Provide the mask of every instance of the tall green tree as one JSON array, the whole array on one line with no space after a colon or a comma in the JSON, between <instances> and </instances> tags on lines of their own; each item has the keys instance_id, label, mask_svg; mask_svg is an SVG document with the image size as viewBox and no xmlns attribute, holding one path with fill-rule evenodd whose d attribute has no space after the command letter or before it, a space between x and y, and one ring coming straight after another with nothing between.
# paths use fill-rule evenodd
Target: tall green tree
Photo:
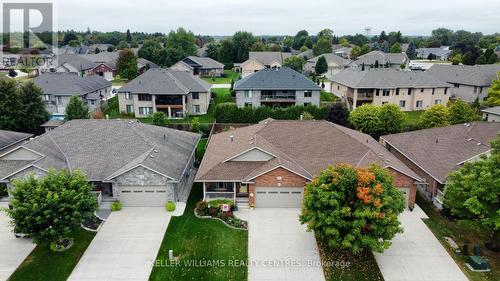
<instances>
[{"instance_id":1,"label":"tall green tree","mask_svg":"<svg viewBox=\"0 0 500 281\"><path fill-rule=\"evenodd\" d=\"M65 120L82 119L88 119L89 117L89 109L87 104L78 96L72 96L69 101L66 107L65 112Z\"/></svg>"},{"instance_id":2,"label":"tall green tree","mask_svg":"<svg viewBox=\"0 0 500 281\"><path fill-rule=\"evenodd\" d=\"M40 127L44 123L48 121L50 114L46 109L44 101L43 102L42 97L43 91L32 82L24 83L19 85L19 100L21 105L20 110L17 114L19 114L21 119L21 126L16 130L23 131L36 132Z\"/></svg>"},{"instance_id":3,"label":"tall green tree","mask_svg":"<svg viewBox=\"0 0 500 281\"><path fill-rule=\"evenodd\" d=\"M493 80L488 92L488 95L486 99L486 104L490 106L500 106L500 72L498 72L495 80Z\"/></svg>"},{"instance_id":4,"label":"tall green tree","mask_svg":"<svg viewBox=\"0 0 500 281\"><path fill-rule=\"evenodd\" d=\"M126 34L126 40L128 43L132 42L132 37L131 33L129 29L127 29Z\"/></svg>"},{"instance_id":5,"label":"tall green tree","mask_svg":"<svg viewBox=\"0 0 500 281\"><path fill-rule=\"evenodd\" d=\"M380 116L381 107L376 105L368 104L364 104L357 107L349 113L349 122L353 127L362 132L370 135L375 136L379 135L381 130L380 129L381 125Z\"/></svg>"},{"instance_id":6,"label":"tall green tree","mask_svg":"<svg viewBox=\"0 0 500 281\"><path fill-rule=\"evenodd\" d=\"M472 52L470 51L466 52L462 57L462 63L465 65L474 65L474 61L472 56Z\"/></svg>"},{"instance_id":7,"label":"tall green tree","mask_svg":"<svg viewBox=\"0 0 500 281\"><path fill-rule=\"evenodd\" d=\"M336 102L338 103L335 103L330 106L328 115L326 119L327 120L333 123L338 124L342 126L348 126L349 124L348 120L349 114L349 112L346 106L341 102Z\"/></svg>"},{"instance_id":8,"label":"tall green tree","mask_svg":"<svg viewBox=\"0 0 500 281\"><path fill-rule=\"evenodd\" d=\"M400 44L396 42L396 43L393 44L390 49L390 53L401 53L402 51L401 46Z\"/></svg>"},{"instance_id":9,"label":"tall green tree","mask_svg":"<svg viewBox=\"0 0 500 281\"><path fill-rule=\"evenodd\" d=\"M309 37L309 33L306 30L302 30L298 32L293 39L292 48L296 50L301 49L299 48L306 45L306 41Z\"/></svg>"},{"instance_id":10,"label":"tall green tree","mask_svg":"<svg viewBox=\"0 0 500 281\"><path fill-rule=\"evenodd\" d=\"M389 53L390 51L390 47L388 42L387 41L383 41L383 43L381 49L384 53Z\"/></svg>"},{"instance_id":11,"label":"tall green tree","mask_svg":"<svg viewBox=\"0 0 500 281\"><path fill-rule=\"evenodd\" d=\"M214 42L213 42L206 45L207 49L207 56L215 60L218 60L219 46L220 45Z\"/></svg>"},{"instance_id":12,"label":"tall green tree","mask_svg":"<svg viewBox=\"0 0 500 281\"><path fill-rule=\"evenodd\" d=\"M410 41L408 45L408 47L406 51L407 56L411 59L415 59L417 54L416 51L416 47L414 42L412 41Z\"/></svg>"},{"instance_id":13,"label":"tall green tree","mask_svg":"<svg viewBox=\"0 0 500 281\"><path fill-rule=\"evenodd\" d=\"M407 116L400 108L400 107L394 104L383 104L379 112L380 130L381 134L389 134L398 133L402 131L407 118Z\"/></svg>"},{"instance_id":14,"label":"tall green tree","mask_svg":"<svg viewBox=\"0 0 500 281\"><path fill-rule=\"evenodd\" d=\"M449 103L447 108L449 119L452 124L457 124L470 122L478 120L479 116L476 110L468 103L458 98L457 100Z\"/></svg>"},{"instance_id":15,"label":"tall green tree","mask_svg":"<svg viewBox=\"0 0 500 281\"><path fill-rule=\"evenodd\" d=\"M220 46L218 52L218 61L227 65L233 63L235 55L234 54L234 46L232 40L226 39L227 40L223 40L220 42Z\"/></svg>"},{"instance_id":16,"label":"tall green tree","mask_svg":"<svg viewBox=\"0 0 500 281\"><path fill-rule=\"evenodd\" d=\"M448 176L444 196L444 205L452 214L460 219L481 227L491 230L493 234L491 240L485 245L492 250L500 251L500 194L499 190L500 186L500 135L490 144L492 149L490 157L484 156L479 160L465 163L463 167L453 172Z\"/></svg>"},{"instance_id":17,"label":"tall green tree","mask_svg":"<svg viewBox=\"0 0 500 281\"><path fill-rule=\"evenodd\" d=\"M127 42L123 41L120 41L117 46L118 51L119 50L122 50L128 48L128 46Z\"/></svg>"},{"instance_id":18,"label":"tall green tree","mask_svg":"<svg viewBox=\"0 0 500 281\"><path fill-rule=\"evenodd\" d=\"M433 40L437 40L441 42L441 44L446 45L448 46L452 44L453 37L454 33L453 30L452 30L445 28L438 28L434 30L433 30L431 34L431 39Z\"/></svg>"},{"instance_id":19,"label":"tall green tree","mask_svg":"<svg viewBox=\"0 0 500 281\"><path fill-rule=\"evenodd\" d=\"M382 252L391 245L391 241L397 233L403 232L398 219L398 215L403 212L405 207L403 194L392 184L392 178L387 171L377 166L372 166L367 169L356 168L345 164L340 164L334 167L330 166L307 184L300 220L303 224L307 224L308 229L313 230L316 236L333 249L345 250L357 254L365 250L378 252Z\"/></svg>"},{"instance_id":20,"label":"tall green tree","mask_svg":"<svg viewBox=\"0 0 500 281\"><path fill-rule=\"evenodd\" d=\"M234 58L232 62L240 63L246 61L249 57L249 53L251 49L251 46L256 42L256 38L254 37L252 33L244 31L237 31L232 37L233 50Z\"/></svg>"},{"instance_id":21,"label":"tall green tree","mask_svg":"<svg viewBox=\"0 0 500 281\"><path fill-rule=\"evenodd\" d=\"M303 58L298 56L292 56L290 57L285 59L283 66L288 67L300 73L302 73L305 62Z\"/></svg>"},{"instance_id":22,"label":"tall green tree","mask_svg":"<svg viewBox=\"0 0 500 281\"><path fill-rule=\"evenodd\" d=\"M324 56L320 56L317 61L315 66L315 70L316 74L320 75L327 72L328 68L328 65Z\"/></svg>"},{"instance_id":23,"label":"tall green tree","mask_svg":"<svg viewBox=\"0 0 500 281\"><path fill-rule=\"evenodd\" d=\"M119 54L116 64L116 70L120 77L130 80L135 78L138 74L138 62L137 58L135 54L132 50L127 48L120 51Z\"/></svg>"},{"instance_id":24,"label":"tall green tree","mask_svg":"<svg viewBox=\"0 0 500 281\"><path fill-rule=\"evenodd\" d=\"M421 114L419 122L419 126L422 128L430 128L446 126L451 124L449 115L448 111L446 107L440 104L431 107Z\"/></svg>"},{"instance_id":25,"label":"tall green tree","mask_svg":"<svg viewBox=\"0 0 500 281\"><path fill-rule=\"evenodd\" d=\"M12 130L16 131L20 126L21 122L19 114L21 107L20 98L17 89L17 85L14 79L0 79L0 129L7 130Z\"/></svg>"},{"instance_id":26,"label":"tall green tree","mask_svg":"<svg viewBox=\"0 0 500 281\"><path fill-rule=\"evenodd\" d=\"M323 38L319 38L317 42L313 45L313 52L314 56L318 56L324 54L333 52L332 51L332 46L331 39L322 37Z\"/></svg>"},{"instance_id":27,"label":"tall green tree","mask_svg":"<svg viewBox=\"0 0 500 281\"><path fill-rule=\"evenodd\" d=\"M95 196L92 192L92 186L88 181L85 175L77 170L72 172L50 170L42 179L36 179L33 174L24 179L17 179L13 181L12 198L11 204L13 208L7 211L14 224L15 232L29 234L37 244L46 241L61 244L63 240L73 231L80 228L81 223L88 219L92 218L97 207L97 201Z\"/></svg>"}]
</instances>

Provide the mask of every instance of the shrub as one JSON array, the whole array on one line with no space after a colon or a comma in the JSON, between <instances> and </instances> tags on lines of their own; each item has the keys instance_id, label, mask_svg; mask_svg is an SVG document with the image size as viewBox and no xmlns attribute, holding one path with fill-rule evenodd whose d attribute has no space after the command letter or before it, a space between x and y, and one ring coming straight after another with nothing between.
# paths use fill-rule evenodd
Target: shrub
<instances>
[{"instance_id":1,"label":"shrub","mask_svg":"<svg viewBox=\"0 0 500 281\"><path fill-rule=\"evenodd\" d=\"M176 207L175 203L172 201L168 201L165 207L168 212L172 212L175 211Z\"/></svg>"},{"instance_id":2,"label":"shrub","mask_svg":"<svg viewBox=\"0 0 500 281\"><path fill-rule=\"evenodd\" d=\"M163 112L158 111L152 114L152 123L157 126L166 126L164 125L168 124L168 120Z\"/></svg>"},{"instance_id":3,"label":"shrub","mask_svg":"<svg viewBox=\"0 0 500 281\"><path fill-rule=\"evenodd\" d=\"M7 186L3 184L0 184L0 198L8 195Z\"/></svg>"},{"instance_id":4,"label":"shrub","mask_svg":"<svg viewBox=\"0 0 500 281\"><path fill-rule=\"evenodd\" d=\"M201 131L199 118L198 117L194 117L192 120L190 126L191 124L191 131L194 132L199 133Z\"/></svg>"},{"instance_id":5,"label":"shrub","mask_svg":"<svg viewBox=\"0 0 500 281\"><path fill-rule=\"evenodd\" d=\"M213 207L209 207L208 210L208 215L213 216L211 217L215 217L216 216L218 212L218 208Z\"/></svg>"},{"instance_id":6,"label":"shrub","mask_svg":"<svg viewBox=\"0 0 500 281\"><path fill-rule=\"evenodd\" d=\"M285 108L274 108L263 106L256 108L246 107L242 108L238 108L235 103L221 103L216 106L214 116L217 121L223 123L257 123L267 118L272 118L278 120L298 120L303 112L308 112L313 116L315 120L324 120L328 114L329 109L326 107L319 107L311 105L303 106L293 106Z\"/></svg>"},{"instance_id":7,"label":"shrub","mask_svg":"<svg viewBox=\"0 0 500 281\"><path fill-rule=\"evenodd\" d=\"M197 202L196 207L196 211L198 215L202 216L206 216L208 213L208 204L207 202L202 200L202 201Z\"/></svg>"},{"instance_id":8,"label":"shrub","mask_svg":"<svg viewBox=\"0 0 500 281\"><path fill-rule=\"evenodd\" d=\"M114 201L111 205L111 210L114 211L119 211L123 208L123 204L119 201Z\"/></svg>"},{"instance_id":9,"label":"shrub","mask_svg":"<svg viewBox=\"0 0 500 281\"><path fill-rule=\"evenodd\" d=\"M217 215L217 217L218 217L224 221L226 222L231 218L233 217L233 214L230 212L225 213L221 212L220 211Z\"/></svg>"},{"instance_id":10,"label":"shrub","mask_svg":"<svg viewBox=\"0 0 500 281\"><path fill-rule=\"evenodd\" d=\"M227 204L231 206L232 209L234 206L235 205L233 200L227 199L215 199L217 200L212 200L208 202L209 206L215 208L219 209L222 204Z\"/></svg>"}]
</instances>

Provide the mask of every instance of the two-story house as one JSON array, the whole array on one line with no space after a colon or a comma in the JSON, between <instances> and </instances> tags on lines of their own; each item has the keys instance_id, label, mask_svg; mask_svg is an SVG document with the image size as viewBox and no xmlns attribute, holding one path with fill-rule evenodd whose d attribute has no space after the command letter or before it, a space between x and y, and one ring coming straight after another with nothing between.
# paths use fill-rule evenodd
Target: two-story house
<instances>
[{"instance_id":1,"label":"two-story house","mask_svg":"<svg viewBox=\"0 0 500 281\"><path fill-rule=\"evenodd\" d=\"M118 90L119 104L120 112L124 112L132 114L136 117L146 117L158 111L164 112L168 118L181 118L187 115L201 115L207 113L211 97L211 85L198 77L186 71L177 71L158 68L154 68L147 71L125 85Z\"/></svg>"},{"instance_id":2,"label":"two-story house","mask_svg":"<svg viewBox=\"0 0 500 281\"><path fill-rule=\"evenodd\" d=\"M202 77L221 77L224 73L224 64L221 63L211 58L207 57L188 56L184 59L171 66L170 69L173 70L188 71L194 75L198 75Z\"/></svg>"},{"instance_id":3,"label":"two-story house","mask_svg":"<svg viewBox=\"0 0 500 281\"><path fill-rule=\"evenodd\" d=\"M392 104L396 104L404 111L423 110L435 104L445 104L448 102L450 95L449 91L450 85L441 81L425 72L399 71L390 69L374 69L362 71L358 70L346 70L337 74L332 77L331 90L334 94L342 98L351 110L365 103L370 103L375 105Z\"/></svg>"},{"instance_id":4,"label":"two-story house","mask_svg":"<svg viewBox=\"0 0 500 281\"><path fill-rule=\"evenodd\" d=\"M65 115L66 106L72 96L78 96L87 103L90 111L94 111L100 109L101 102L103 98L108 98L111 94L111 82L108 81L99 76L95 75L87 77L82 77L75 73L61 72L48 72L42 74L34 79L34 84L43 90L43 99L46 105L46 109L55 117Z\"/></svg>"},{"instance_id":5,"label":"two-story house","mask_svg":"<svg viewBox=\"0 0 500 281\"><path fill-rule=\"evenodd\" d=\"M292 55L291 53L277 52L249 52L249 59L241 64L235 64L235 70L241 73L241 75L243 78L262 69L269 68L280 68L284 63L285 59L291 57Z\"/></svg>"},{"instance_id":6,"label":"two-story house","mask_svg":"<svg viewBox=\"0 0 500 281\"><path fill-rule=\"evenodd\" d=\"M272 69L265 68L236 82L234 88L236 95L236 103L238 107L244 107L248 106L253 107L265 106L280 107L285 107L295 105L314 105L319 106L320 102L320 94L321 88L309 79L297 72L286 67Z\"/></svg>"}]
</instances>

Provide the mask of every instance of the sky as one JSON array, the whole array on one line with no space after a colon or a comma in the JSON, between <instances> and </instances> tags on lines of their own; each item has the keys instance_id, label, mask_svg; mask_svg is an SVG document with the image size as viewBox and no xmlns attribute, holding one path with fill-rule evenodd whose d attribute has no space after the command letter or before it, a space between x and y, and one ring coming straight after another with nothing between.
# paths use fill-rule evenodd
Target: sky
<instances>
[{"instance_id":1,"label":"sky","mask_svg":"<svg viewBox=\"0 0 500 281\"><path fill-rule=\"evenodd\" d=\"M365 33L365 26L371 26L372 34L378 34L382 31L400 31L405 35L430 35L431 31L438 27L445 27L455 30L462 29L482 32L486 34L500 32L500 0L419 0L415 1L401 0L230 0L142 0L87 0L83 1L65 0L55 0L58 30L84 30L89 29L99 31L124 31L161 32L166 33L181 26L191 30L194 34L211 35L231 35L240 30L250 31L255 35L293 35L298 31L303 29L308 30L310 34L315 34L323 28L330 28L338 35Z\"/></svg>"}]
</instances>

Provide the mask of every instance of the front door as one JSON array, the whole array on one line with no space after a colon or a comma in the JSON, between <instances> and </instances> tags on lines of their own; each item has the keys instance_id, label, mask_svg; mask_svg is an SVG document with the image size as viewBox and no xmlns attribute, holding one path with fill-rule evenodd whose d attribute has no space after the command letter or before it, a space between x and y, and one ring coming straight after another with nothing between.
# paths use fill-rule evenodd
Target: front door
<instances>
[{"instance_id":1,"label":"front door","mask_svg":"<svg viewBox=\"0 0 500 281\"><path fill-rule=\"evenodd\" d=\"M238 186L237 184L236 196L239 197L248 197L248 185L246 184L239 184Z\"/></svg>"}]
</instances>

